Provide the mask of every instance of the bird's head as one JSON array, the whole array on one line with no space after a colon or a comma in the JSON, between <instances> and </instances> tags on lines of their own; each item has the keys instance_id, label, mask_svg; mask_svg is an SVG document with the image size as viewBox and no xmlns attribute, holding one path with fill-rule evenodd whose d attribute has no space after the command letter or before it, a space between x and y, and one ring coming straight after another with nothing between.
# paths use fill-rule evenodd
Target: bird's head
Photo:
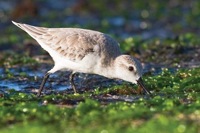
<instances>
[{"instance_id":1,"label":"bird's head","mask_svg":"<svg viewBox=\"0 0 200 133\"><path fill-rule=\"evenodd\" d=\"M137 84L141 86L145 92L150 93L145 87L143 84L142 79L143 69L141 64L140 61L135 58L128 55L120 55L122 56L118 56L115 60L115 72L116 78L117 78L133 83Z\"/></svg>"}]
</instances>

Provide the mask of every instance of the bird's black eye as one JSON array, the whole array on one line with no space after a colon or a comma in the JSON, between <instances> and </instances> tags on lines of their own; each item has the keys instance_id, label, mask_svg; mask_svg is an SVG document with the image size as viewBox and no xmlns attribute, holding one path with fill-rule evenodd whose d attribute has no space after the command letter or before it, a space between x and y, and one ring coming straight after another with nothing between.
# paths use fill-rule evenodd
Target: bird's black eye
<instances>
[{"instance_id":1,"label":"bird's black eye","mask_svg":"<svg viewBox=\"0 0 200 133\"><path fill-rule=\"evenodd\" d=\"M134 70L133 66L130 66L128 67L129 71L133 71Z\"/></svg>"}]
</instances>

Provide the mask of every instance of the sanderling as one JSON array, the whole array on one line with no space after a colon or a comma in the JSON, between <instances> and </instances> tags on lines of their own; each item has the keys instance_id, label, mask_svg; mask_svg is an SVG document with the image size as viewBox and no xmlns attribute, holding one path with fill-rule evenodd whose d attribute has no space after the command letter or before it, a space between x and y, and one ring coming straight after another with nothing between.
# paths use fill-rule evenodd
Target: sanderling
<instances>
[{"instance_id":1,"label":"sanderling","mask_svg":"<svg viewBox=\"0 0 200 133\"><path fill-rule=\"evenodd\" d=\"M84 73L95 74L101 75L108 78L121 79L133 83L140 85L145 92L151 94L144 86L141 78L142 74L142 66L140 62L135 58L128 55L124 55L120 52L120 48L118 43L108 35L100 32L86 29L76 28L51 28L39 27L26 24L18 23L12 21L14 24L26 32L38 42L44 50L46 50L54 60L54 67L46 73L41 84L37 95L40 96L43 89L46 81L49 77L50 74L54 73L59 70L64 71L68 70L72 71L72 72L69 78L70 82L75 93L76 93L76 88L73 79L76 72Z\"/></svg>"}]
</instances>

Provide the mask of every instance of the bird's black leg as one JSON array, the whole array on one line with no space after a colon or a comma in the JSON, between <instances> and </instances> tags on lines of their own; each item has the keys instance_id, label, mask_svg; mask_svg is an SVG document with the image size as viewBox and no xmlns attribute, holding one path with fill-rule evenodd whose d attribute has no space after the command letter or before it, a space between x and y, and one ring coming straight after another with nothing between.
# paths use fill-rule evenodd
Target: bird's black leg
<instances>
[{"instance_id":1,"label":"bird's black leg","mask_svg":"<svg viewBox=\"0 0 200 133\"><path fill-rule=\"evenodd\" d=\"M74 78L75 74L75 72L72 72L69 77L70 83L73 89L75 94L77 93L76 89L73 78Z\"/></svg>"},{"instance_id":2,"label":"bird's black leg","mask_svg":"<svg viewBox=\"0 0 200 133\"><path fill-rule=\"evenodd\" d=\"M40 88L37 95L39 97L40 96L46 82L49 77L50 73L47 72L44 77L42 82L40 86Z\"/></svg>"}]
</instances>

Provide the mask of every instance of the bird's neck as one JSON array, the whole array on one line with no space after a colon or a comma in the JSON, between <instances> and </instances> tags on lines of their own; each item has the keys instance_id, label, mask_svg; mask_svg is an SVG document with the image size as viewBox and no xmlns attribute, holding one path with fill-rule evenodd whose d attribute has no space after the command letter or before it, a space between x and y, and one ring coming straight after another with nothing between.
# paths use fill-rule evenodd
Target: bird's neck
<instances>
[{"instance_id":1,"label":"bird's neck","mask_svg":"<svg viewBox=\"0 0 200 133\"><path fill-rule=\"evenodd\" d=\"M116 66L115 60L114 58L114 60L110 60L109 62L110 64L105 66L101 66L101 70L100 71L101 75L107 77L108 78L112 78L110 79L116 78L116 69L115 64Z\"/></svg>"}]
</instances>

